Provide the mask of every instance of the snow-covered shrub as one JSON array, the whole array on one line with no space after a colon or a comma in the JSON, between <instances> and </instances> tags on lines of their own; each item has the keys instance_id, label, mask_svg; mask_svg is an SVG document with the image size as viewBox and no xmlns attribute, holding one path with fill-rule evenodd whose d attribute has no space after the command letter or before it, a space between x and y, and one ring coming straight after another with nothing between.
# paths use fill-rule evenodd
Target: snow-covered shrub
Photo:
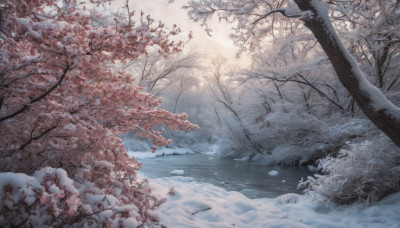
<instances>
[{"instance_id":1,"label":"snow-covered shrub","mask_svg":"<svg viewBox=\"0 0 400 228\"><path fill-rule=\"evenodd\" d=\"M400 191L400 149L383 134L376 134L375 137L371 137L367 140L356 143L351 143L342 148L337 156L329 156L320 160L318 166L321 170L322 174L318 174L301 183L300 187L309 186L305 191L316 198L334 202L340 204L349 204L359 200L370 202L376 201L391 193Z\"/></svg>"},{"instance_id":2,"label":"snow-covered shrub","mask_svg":"<svg viewBox=\"0 0 400 228\"><path fill-rule=\"evenodd\" d=\"M52 168L44 168L35 172L32 177L22 173L0 173L0 213L0 227L6 227L24 225L24 226L41 227L58 227L62 226L85 227L91 227L108 226L117 227L121 226L128 227L136 227L143 223L143 216L149 217L143 209L150 210L158 206L163 201L159 201L154 197L150 197L144 193L137 192L131 196L123 194L122 188L118 194L102 189L96 188L93 183L88 182L81 184L77 184L74 180L69 178L66 171L60 168L56 169ZM142 181L142 187L121 183L121 188L125 185L126 188L148 189L146 181ZM138 201L135 203L126 204L131 200Z\"/></svg>"},{"instance_id":3,"label":"snow-covered shrub","mask_svg":"<svg viewBox=\"0 0 400 228\"><path fill-rule=\"evenodd\" d=\"M376 132L376 127L367 119L348 116L339 113L328 116L316 116L307 111L305 106L301 104L294 104L286 102L285 104L277 104L271 105L271 112L254 121L255 117L249 112L242 118L244 124L251 134L253 142L262 148L263 153L258 153L253 149L254 147L246 137L239 122L232 120L224 122L223 130L224 134L220 143L219 152L226 157L249 157L262 163L270 164L291 165L306 165L326 156L326 155L337 153L342 146L348 141L359 141L370 135L370 132Z\"/></svg>"},{"instance_id":4,"label":"snow-covered shrub","mask_svg":"<svg viewBox=\"0 0 400 228\"><path fill-rule=\"evenodd\" d=\"M357 118L346 116L339 114L326 117L317 117L298 108L297 109L292 107L290 112L283 112L279 111L268 115L265 120L269 122L270 126L264 130L263 135L273 148L269 157L265 157L266 160L276 164L288 165L312 163L319 159L324 157L329 154L335 154L347 141L351 140L356 141L361 139L368 135L370 131L376 131L375 127L368 119Z\"/></svg>"}]
</instances>

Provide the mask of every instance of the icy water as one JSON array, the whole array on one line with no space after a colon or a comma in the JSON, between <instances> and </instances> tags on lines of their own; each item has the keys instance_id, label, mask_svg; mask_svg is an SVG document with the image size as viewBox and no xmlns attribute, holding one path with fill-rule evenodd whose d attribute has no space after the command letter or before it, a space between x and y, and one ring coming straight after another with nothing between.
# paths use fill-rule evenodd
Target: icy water
<instances>
[{"instance_id":1,"label":"icy water","mask_svg":"<svg viewBox=\"0 0 400 228\"><path fill-rule=\"evenodd\" d=\"M287 193L301 193L301 190L297 189L297 185L300 179L313 175L307 168L271 166L263 166L252 163L241 161L237 161L229 159L222 159L215 155L203 154L193 154L191 155L185 155L163 156L159 157L138 159L143 165L141 171L147 178L155 178L173 176L169 173L174 170L185 170L182 176L193 177L196 181L208 183L221 187L229 191L238 191L250 198L269 198L278 196ZM272 177L267 173L272 170L278 171L278 175Z\"/></svg>"}]
</instances>

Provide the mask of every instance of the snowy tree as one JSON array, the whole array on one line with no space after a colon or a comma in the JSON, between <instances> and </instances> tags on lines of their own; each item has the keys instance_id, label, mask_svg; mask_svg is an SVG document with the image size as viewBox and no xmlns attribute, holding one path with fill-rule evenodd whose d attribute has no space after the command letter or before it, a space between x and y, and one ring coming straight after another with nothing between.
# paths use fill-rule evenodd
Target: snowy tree
<instances>
[{"instance_id":1,"label":"snowy tree","mask_svg":"<svg viewBox=\"0 0 400 228\"><path fill-rule=\"evenodd\" d=\"M222 127L221 137L223 142L221 142L220 153L225 156L238 157L243 156L243 154L250 154L251 157L258 153L262 153L262 149L258 142L254 140L254 136L247 126L243 119L242 113L237 101L238 94L240 94L240 89L235 85L233 78L237 73L234 68L228 65L226 59L222 58L215 58L212 63L213 67L211 70L211 80L209 80L209 86L215 101L214 107L215 111L215 116Z\"/></svg>"},{"instance_id":2,"label":"snowy tree","mask_svg":"<svg viewBox=\"0 0 400 228\"><path fill-rule=\"evenodd\" d=\"M241 45L245 50L253 50L262 44L262 40L273 30L275 24L283 23L288 24L294 29L298 26L301 26L301 20L313 34L328 57L339 79L343 85L350 93L359 106L372 122L388 136L395 143L400 147L400 110L395 106L374 86L367 80L353 56L351 55L336 32L330 15L336 16L330 5L341 1L302 0L260 1L248 0L244 1L228 0L221 1L207 0L197 0L188 2L187 8L192 19L196 21L201 21L208 31L207 23L211 17L215 14L221 19L237 23L234 36L232 35L237 44ZM395 9L386 12L380 12L384 14L391 13L393 18L398 18L399 10L398 11L399 4L395 1L390 1ZM367 6L369 1L361 1L356 4ZM392 23L393 28L398 27L398 23ZM375 1L383 3L387 1ZM396 36L392 39L397 40Z\"/></svg>"},{"instance_id":3,"label":"snowy tree","mask_svg":"<svg viewBox=\"0 0 400 228\"><path fill-rule=\"evenodd\" d=\"M397 11L400 3L397 1L375 1L359 1L353 5L348 2L337 1L332 2L334 10L332 11L331 16L337 26L338 32L348 45L350 51L356 59L362 69L367 75L371 82L382 90L394 90L398 85L398 75L396 72L399 68L399 43L400 33L397 27L400 21Z\"/></svg>"},{"instance_id":4,"label":"snowy tree","mask_svg":"<svg viewBox=\"0 0 400 228\"><path fill-rule=\"evenodd\" d=\"M322 174L303 182L309 194L325 201L346 204L358 201L375 201L399 190L398 172L400 163L398 159L400 142L399 109L390 102L382 93L388 96L394 103L398 103L398 89L400 2L395 0L359 0L353 1L329 0L287 0L271 1L247 0L243 1L233 0L191 0L185 7L192 19L201 23L208 32L212 32L207 25L213 15L236 25L232 37L241 50L256 53L256 63L245 74L243 78L252 90L242 104L248 104L238 108L239 113L245 113L243 120L254 135L255 141L270 143L261 144L264 149L272 145L272 156L262 156L258 158L282 164L304 163L317 159ZM372 122L390 138L382 134L359 114L355 112L356 103ZM332 147L331 152L323 150ZM361 118L349 118L354 115ZM263 136L263 141L256 136Z\"/></svg>"},{"instance_id":5,"label":"snowy tree","mask_svg":"<svg viewBox=\"0 0 400 228\"><path fill-rule=\"evenodd\" d=\"M215 116L221 127L216 133L220 139L220 143L218 151L223 157L245 158L249 160L261 160L266 164L295 165L308 165L324 157L328 154L336 153L349 140L358 141L369 132L375 132L369 121L347 115L342 105L349 102L348 93L341 88L340 83L334 75L332 69L325 59L323 62L313 50L310 58L304 57L295 62L291 57L296 54L282 51L276 46L277 51L273 53L269 52L258 57L253 69L249 71L240 71L232 73L229 66L220 64L214 59L215 70L213 72L214 80L209 80L215 103L216 111ZM313 67L317 64L321 67Z\"/></svg>"},{"instance_id":6,"label":"snowy tree","mask_svg":"<svg viewBox=\"0 0 400 228\"><path fill-rule=\"evenodd\" d=\"M256 80L267 85L263 89L270 94L274 91L277 96L269 102L275 103L279 99L283 102L293 102L298 97L302 97L298 104L304 103L307 107L308 112L318 116L329 113L340 112L344 114L348 111L345 106L348 101L346 92L342 91L339 80L334 76L334 72L322 49L318 47L310 35L306 33L299 33L294 36L276 36L272 47L253 55L253 65L252 69L244 71L241 79L244 83L251 80Z\"/></svg>"},{"instance_id":7,"label":"snowy tree","mask_svg":"<svg viewBox=\"0 0 400 228\"><path fill-rule=\"evenodd\" d=\"M178 33L179 28L165 29L163 25L154 25L151 18L142 14L140 22L136 24L130 19L134 13L130 11L127 21L114 17L111 25L96 26L92 17L101 17L102 6L107 8L113 1L101 0L96 1L44 0L30 1L9 0L0 2L0 56L0 157L0 226L74 226L78 227L119 226L135 227L157 219L149 210L156 208L161 202L151 195L147 182L136 177L136 171L142 166L134 158L130 158L117 135L126 132L135 132L152 139L155 146L169 143L155 127L162 124L174 130L189 130L197 127L186 120L187 114L174 114L159 108L160 100L151 94L140 91L140 87L134 85L132 76L123 71L115 72L108 67L112 63L124 62L145 55L149 48L155 49L163 56L180 51L182 42L173 42L170 37Z\"/></svg>"}]
</instances>

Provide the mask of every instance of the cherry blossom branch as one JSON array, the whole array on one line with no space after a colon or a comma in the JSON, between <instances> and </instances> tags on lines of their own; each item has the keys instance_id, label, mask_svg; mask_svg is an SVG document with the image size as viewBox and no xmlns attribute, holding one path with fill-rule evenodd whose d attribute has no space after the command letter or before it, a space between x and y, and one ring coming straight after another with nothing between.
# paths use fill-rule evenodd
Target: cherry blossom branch
<instances>
[{"instance_id":1,"label":"cherry blossom branch","mask_svg":"<svg viewBox=\"0 0 400 228\"><path fill-rule=\"evenodd\" d=\"M48 129L39 135L34 137L32 137L33 132L31 132L31 136L29 140L22 145L20 146L19 150L22 150L23 149L34 140L36 140L40 138L49 132L57 127L58 126L53 126L55 127L52 127Z\"/></svg>"},{"instance_id":2,"label":"cherry blossom branch","mask_svg":"<svg viewBox=\"0 0 400 228\"><path fill-rule=\"evenodd\" d=\"M58 82L54 85L48 90L39 96L33 99L28 103L23 106L23 107L11 114L0 118L0 122L12 118L17 115L21 113L26 110L29 106L31 104L37 102L41 100L49 94L55 89L59 86L65 77L66 74L70 68L69 64L68 63L66 67L63 72L63 73Z\"/></svg>"},{"instance_id":3,"label":"cherry blossom branch","mask_svg":"<svg viewBox=\"0 0 400 228\"><path fill-rule=\"evenodd\" d=\"M166 143L167 141L165 139L150 132L138 126L136 126L134 127L146 133L147 134L151 135L155 139L163 143L168 144Z\"/></svg>"}]
</instances>

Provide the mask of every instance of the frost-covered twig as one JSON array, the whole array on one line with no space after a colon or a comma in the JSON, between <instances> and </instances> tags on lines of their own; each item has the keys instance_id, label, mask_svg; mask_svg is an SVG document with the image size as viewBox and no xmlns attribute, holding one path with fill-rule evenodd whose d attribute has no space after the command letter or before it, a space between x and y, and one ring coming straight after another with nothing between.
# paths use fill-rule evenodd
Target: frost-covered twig
<instances>
[{"instance_id":1,"label":"frost-covered twig","mask_svg":"<svg viewBox=\"0 0 400 228\"><path fill-rule=\"evenodd\" d=\"M281 8L273 10L272 10L267 13L263 15L252 23L255 24L259 22L259 21L264 19L272 14L276 13L280 13L284 16L290 18L301 18L305 16L306 15L312 15L308 13L310 12L303 12L292 14L291 14L287 12L289 10L286 8Z\"/></svg>"}]
</instances>

